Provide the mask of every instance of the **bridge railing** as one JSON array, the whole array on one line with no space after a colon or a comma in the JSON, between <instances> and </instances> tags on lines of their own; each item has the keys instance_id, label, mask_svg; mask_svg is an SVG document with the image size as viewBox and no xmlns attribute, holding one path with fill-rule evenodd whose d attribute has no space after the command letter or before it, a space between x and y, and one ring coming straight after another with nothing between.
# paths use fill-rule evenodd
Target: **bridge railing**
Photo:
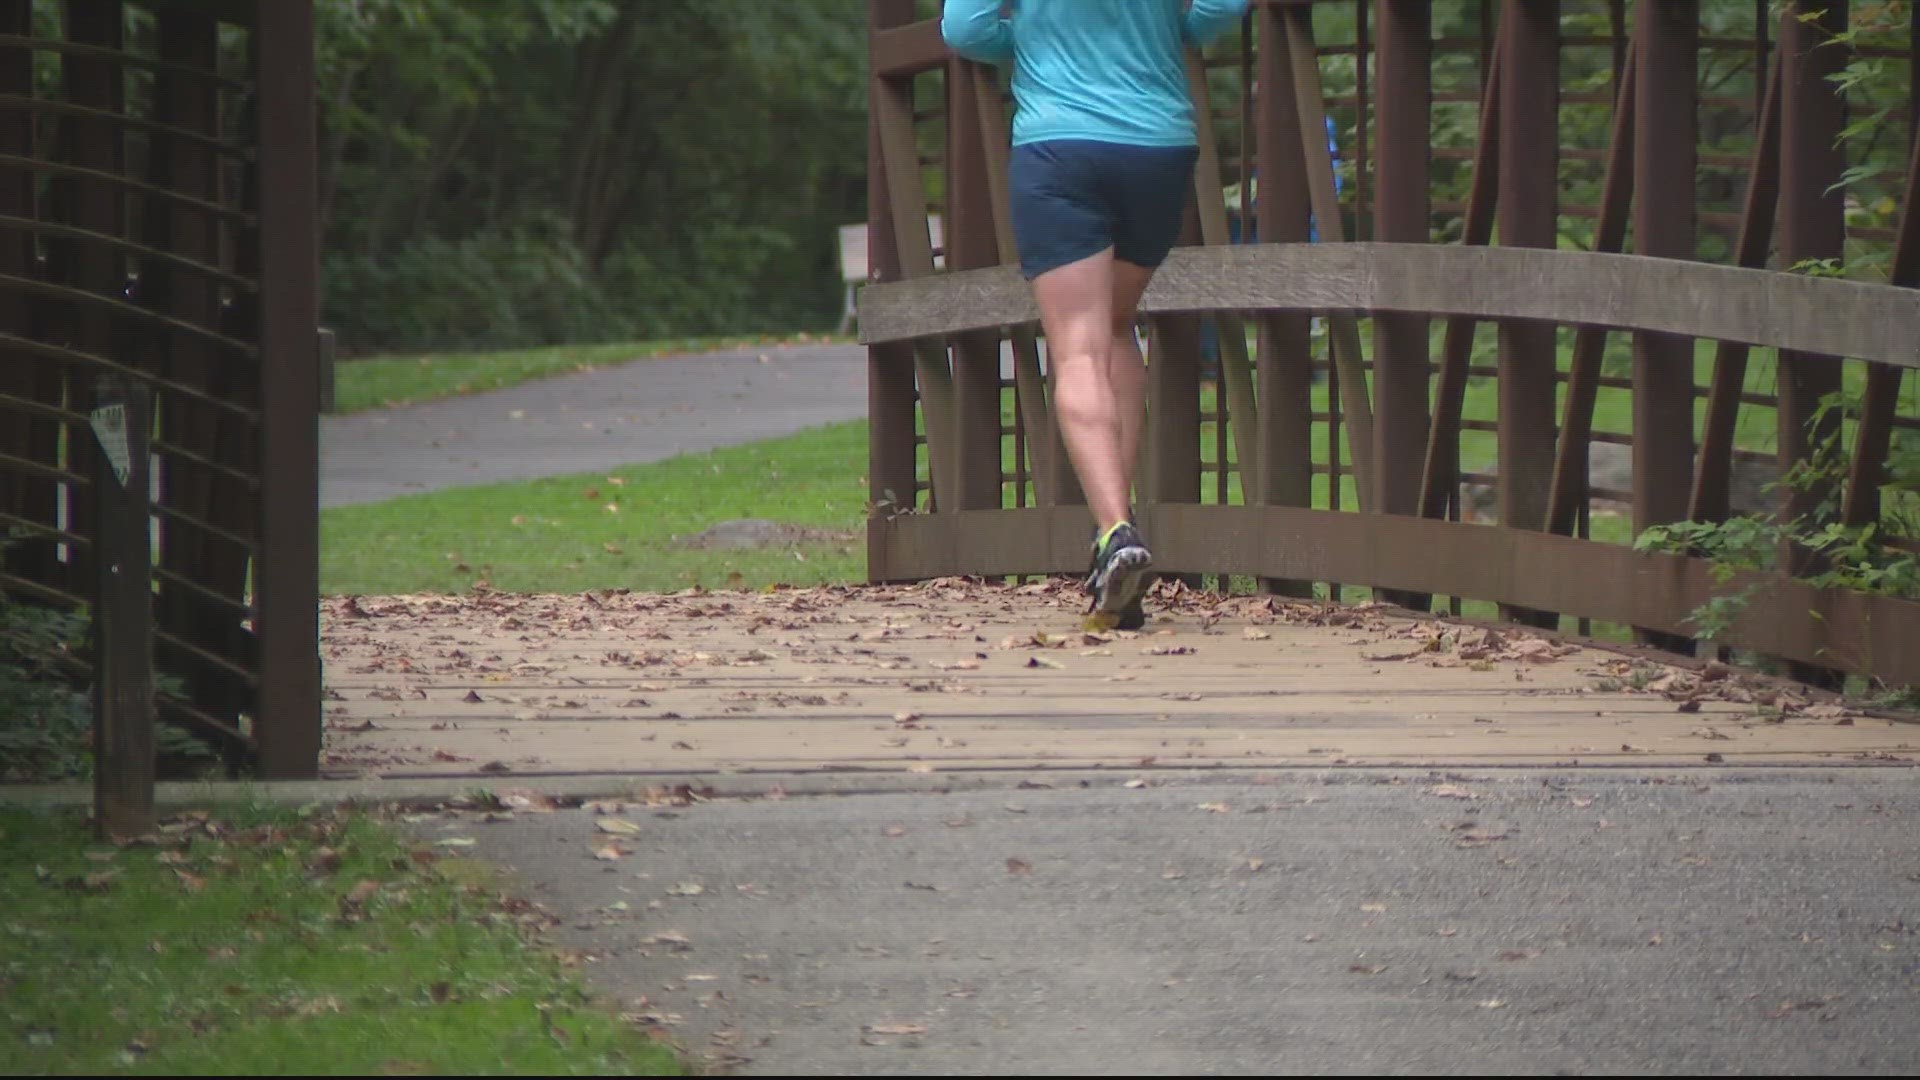
<instances>
[{"instance_id":1,"label":"bridge railing","mask_svg":"<svg viewBox=\"0 0 1920 1080\"><path fill-rule=\"evenodd\" d=\"M1920 602L1813 588L1790 579L1718 581L1706 559L1638 553L1627 547L1519 527L1376 513L1358 514L1267 502L1203 505L1189 484L1187 497L1152 494L1139 510L1160 567L1169 573L1243 575L1273 580L1320 581L1487 601L1533 612L1555 612L1680 635L1692 634L1691 616L1709 598L1756 583L1766 586L1717 641L1790 660L1874 676L1897 685L1920 684ZM1177 250L1149 288L1141 312L1154 325L1209 314L1231 326L1288 317L1397 313L1552 323L1708 338L1755 347L1851 357L1897 370L1920 367L1920 293L1896 287L1646 257L1523 249L1371 244L1261 245ZM876 514L870 528L870 574L880 580L1070 573L1085 568L1089 525L1083 506ZM1030 331L1037 318L1028 285L1012 269L987 269L869 287L861 296L861 335L868 345L925 344L979 331L1007 337ZM1175 413L1198 414L1197 372L1149 380L1150 454L1171 456ZM1254 421L1254 492L1266 491L1257 472L1284 460L1283 429ZM1191 358L1173 353L1159 365L1192 367ZM1860 470L1852 485L1877 483L1870 470ZM1692 497L1715 479L1695 474ZM1182 468L1197 477L1197 455L1189 455Z\"/></svg>"},{"instance_id":2,"label":"bridge railing","mask_svg":"<svg viewBox=\"0 0 1920 1080\"><path fill-rule=\"evenodd\" d=\"M1863 525L1910 511L1888 468L1920 430L1913 394L1920 224L1911 211L1920 162L1906 65L1878 65L1902 84L1871 91L1838 76L1852 60L1912 55L1911 45L1848 32L1846 6L1550 0L1437 5L1411 0L1257 0L1241 35L1188 62L1202 150L1182 241L1146 298L1150 406L1136 499L1164 569L1340 598L1356 586L1402 604L1476 613L1489 600L1510 620L1621 623L1647 643L1692 650L1700 604L1755 582L1720 582L1706 560L1637 554L1628 543L1651 526L1761 514ZM1044 346L1028 291L1016 274L1005 174L1010 103L998 72L947 55L925 2L871 0L870 277L858 313L870 354L870 575L876 579L1080 572L1085 566L1089 522L1050 414ZM1804 678L1856 671L1896 683L1920 683L1920 643L1909 599L1821 593L1787 576L1767 579L1718 642L1784 659ZM1833 437L1853 464L1845 480L1771 488ZM1867 115L1892 118L1873 141L1841 135ZM1814 565L1805 547L1781 544L1780 564L1797 572ZM1878 280L1844 280L1848 262L1880 261ZM1234 215L1264 243L1234 244ZM944 244L929 237L927 214L943 215Z\"/></svg>"}]
</instances>

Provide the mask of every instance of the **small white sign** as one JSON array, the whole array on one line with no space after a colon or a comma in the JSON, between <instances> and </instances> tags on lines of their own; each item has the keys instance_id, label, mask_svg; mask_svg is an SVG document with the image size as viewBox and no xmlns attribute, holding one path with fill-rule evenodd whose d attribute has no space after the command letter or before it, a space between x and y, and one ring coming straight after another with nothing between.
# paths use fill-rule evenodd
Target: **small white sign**
<instances>
[{"instance_id":1,"label":"small white sign","mask_svg":"<svg viewBox=\"0 0 1920 1080\"><path fill-rule=\"evenodd\" d=\"M90 414L90 425L109 460L118 483L124 488L130 476L131 450L126 408L125 404L113 404L94 409Z\"/></svg>"}]
</instances>

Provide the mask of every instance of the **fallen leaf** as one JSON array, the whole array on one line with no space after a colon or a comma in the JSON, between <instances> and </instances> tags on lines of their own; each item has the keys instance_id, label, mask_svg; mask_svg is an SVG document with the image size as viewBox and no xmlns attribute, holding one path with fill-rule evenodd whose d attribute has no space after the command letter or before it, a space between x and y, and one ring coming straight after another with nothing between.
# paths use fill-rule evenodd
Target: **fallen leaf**
<instances>
[{"instance_id":1,"label":"fallen leaf","mask_svg":"<svg viewBox=\"0 0 1920 1080\"><path fill-rule=\"evenodd\" d=\"M1269 640L1271 636L1270 632L1254 627L1250 626L1243 629L1242 637L1248 640Z\"/></svg>"},{"instance_id":2,"label":"fallen leaf","mask_svg":"<svg viewBox=\"0 0 1920 1080\"><path fill-rule=\"evenodd\" d=\"M607 817L596 819L596 827L599 832L616 835L637 835L641 830L637 824L623 819Z\"/></svg>"},{"instance_id":3,"label":"fallen leaf","mask_svg":"<svg viewBox=\"0 0 1920 1080\"><path fill-rule=\"evenodd\" d=\"M593 850L593 857L600 861L617 861L626 853L614 844L609 843L601 846L596 846Z\"/></svg>"},{"instance_id":4,"label":"fallen leaf","mask_svg":"<svg viewBox=\"0 0 1920 1080\"><path fill-rule=\"evenodd\" d=\"M1009 874L1018 875L1024 875L1032 872L1032 864L1025 860L1011 857L1006 860L1006 867Z\"/></svg>"},{"instance_id":5,"label":"fallen leaf","mask_svg":"<svg viewBox=\"0 0 1920 1080\"><path fill-rule=\"evenodd\" d=\"M904 1023L890 1022L886 1023L869 1025L864 1029L873 1034L888 1035L915 1035L924 1034L927 1030L924 1024L912 1023Z\"/></svg>"},{"instance_id":6,"label":"fallen leaf","mask_svg":"<svg viewBox=\"0 0 1920 1080\"><path fill-rule=\"evenodd\" d=\"M1026 666L1030 668L1043 668L1063 670L1065 665L1058 661L1045 657L1033 656L1028 658Z\"/></svg>"},{"instance_id":7,"label":"fallen leaf","mask_svg":"<svg viewBox=\"0 0 1920 1080\"><path fill-rule=\"evenodd\" d=\"M1576 808L1586 808L1592 806L1595 801L1594 797L1587 797L1575 796L1570 798L1570 804Z\"/></svg>"},{"instance_id":8,"label":"fallen leaf","mask_svg":"<svg viewBox=\"0 0 1920 1080\"><path fill-rule=\"evenodd\" d=\"M485 699L475 690L470 689L461 700L466 703L483 703Z\"/></svg>"},{"instance_id":9,"label":"fallen leaf","mask_svg":"<svg viewBox=\"0 0 1920 1080\"><path fill-rule=\"evenodd\" d=\"M1122 786L1130 789L1137 789L1149 787L1148 781L1140 778L1136 778L1126 781Z\"/></svg>"},{"instance_id":10,"label":"fallen leaf","mask_svg":"<svg viewBox=\"0 0 1920 1080\"><path fill-rule=\"evenodd\" d=\"M706 891L703 884L688 882L677 884L668 890L667 895L678 897L689 897L701 895Z\"/></svg>"},{"instance_id":11,"label":"fallen leaf","mask_svg":"<svg viewBox=\"0 0 1920 1080\"><path fill-rule=\"evenodd\" d=\"M1231 812L1228 804L1217 802L1212 803L1204 803L1196 805L1196 809L1212 813L1223 814Z\"/></svg>"},{"instance_id":12,"label":"fallen leaf","mask_svg":"<svg viewBox=\"0 0 1920 1080\"><path fill-rule=\"evenodd\" d=\"M1495 998L1493 999L1487 999L1479 1002L1479 1007L1487 1009L1497 1009L1504 1008L1508 1002L1502 999Z\"/></svg>"},{"instance_id":13,"label":"fallen leaf","mask_svg":"<svg viewBox=\"0 0 1920 1080\"><path fill-rule=\"evenodd\" d=\"M176 870L175 875L182 887L189 893L199 893L204 887L207 881L204 877L181 870Z\"/></svg>"},{"instance_id":14,"label":"fallen leaf","mask_svg":"<svg viewBox=\"0 0 1920 1080\"><path fill-rule=\"evenodd\" d=\"M360 880L342 897L341 904L343 908L360 908L376 893L381 889L382 883L376 880Z\"/></svg>"},{"instance_id":15,"label":"fallen leaf","mask_svg":"<svg viewBox=\"0 0 1920 1080\"><path fill-rule=\"evenodd\" d=\"M1440 784L1433 787L1426 789L1426 793L1440 797L1465 800L1474 800L1477 796L1469 790L1461 786L1453 784Z\"/></svg>"},{"instance_id":16,"label":"fallen leaf","mask_svg":"<svg viewBox=\"0 0 1920 1080\"><path fill-rule=\"evenodd\" d=\"M1178 880L1183 879L1186 875L1184 871L1174 869L1170 869L1163 872L1162 878L1166 880Z\"/></svg>"},{"instance_id":17,"label":"fallen leaf","mask_svg":"<svg viewBox=\"0 0 1920 1080\"><path fill-rule=\"evenodd\" d=\"M1496 954L1496 959L1505 962L1513 962L1529 960L1543 956L1543 950L1536 948L1526 948L1524 949L1511 949L1503 950Z\"/></svg>"},{"instance_id":18,"label":"fallen leaf","mask_svg":"<svg viewBox=\"0 0 1920 1080\"><path fill-rule=\"evenodd\" d=\"M932 764L922 762L910 764L907 771L914 773L930 773L935 771Z\"/></svg>"},{"instance_id":19,"label":"fallen leaf","mask_svg":"<svg viewBox=\"0 0 1920 1080\"><path fill-rule=\"evenodd\" d=\"M1360 905L1360 910L1369 913L1381 913L1387 910L1386 905L1380 902L1368 902Z\"/></svg>"},{"instance_id":20,"label":"fallen leaf","mask_svg":"<svg viewBox=\"0 0 1920 1080\"><path fill-rule=\"evenodd\" d=\"M897 838L906 835L907 831L905 827L898 825L892 825L883 829L883 835L890 838Z\"/></svg>"},{"instance_id":21,"label":"fallen leaf","mask_svg":"<svg viewBox=\"0 0 1920 1080\"><path fill-rule=\"evenodd\" d=\"M1379 964L1372 965L1354 964L1349 967L1349 972L1371 975L1377 974L1387 970L1387 965Z\"/></svg>"},{"instance_id":22,"label":"fallen leaf","mask_svg":"<svg viewBox=\"0 0 1920 1080\"><path fill-rule=\"evenodd\" d=\"M939 887L931 884L919 883L909 881L904 883L906 888L934 892L941 891Z\"/></svg>"}]
</instances>

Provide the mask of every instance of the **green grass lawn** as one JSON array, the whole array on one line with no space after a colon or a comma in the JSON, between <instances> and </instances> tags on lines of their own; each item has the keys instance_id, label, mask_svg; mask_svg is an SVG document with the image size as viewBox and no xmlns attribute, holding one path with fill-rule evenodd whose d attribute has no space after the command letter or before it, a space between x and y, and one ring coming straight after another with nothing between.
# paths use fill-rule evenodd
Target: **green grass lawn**
<instances>
[{"instance_id":1,"label":"green grass lawn","mask_svg":"<svg viewBox=\"0 0 1920 1080\"><path fill-rule=\"evenodd\" d=\"M172 819L154 847L91 844L79 813L0 810L0 1015L4 1018L5 1072L20 1074L306 1074L457 1073L678 1075L684 1071L673 1055L588 996L556 957L533 945L516 923L525 910L498 900L484 864L445 858L367 816L234 806Z\"/></svg>"},{"instance_id":2,"label":"green grass lawn","mask_svg":"<svg viewBox=\"0 0 1920 1080\"><path fill-rule=\"evenodd\" d=\"M329 594L461 591L483 581L500 590L565 592L612 587L667 591L690 587L758 586L778 582L807 585L863 579L865 565L866 423L855 422L812 429L789 437L595 474L460 489L322 511L322 589ZM764 550L716 551L690 549L676 542L722 520L760 518L837 533L842 537Z\"/></svg>"},{"instance_id":3,"label":"green grass lawn","mask_svg":"<svg viewBox=\"0 0 1920 1080\"><path fill-rule=\"evenodd\" d=\"M528 381L660 356L728 350L763 345L814 343L844 340L833 335L800 334L783 336L694 337L656 341L558 347L502 352L376 357L339 361L335 373L335 413L345 414L375 408L403 405L505 388Z\"/></svg>"}]
</instances>

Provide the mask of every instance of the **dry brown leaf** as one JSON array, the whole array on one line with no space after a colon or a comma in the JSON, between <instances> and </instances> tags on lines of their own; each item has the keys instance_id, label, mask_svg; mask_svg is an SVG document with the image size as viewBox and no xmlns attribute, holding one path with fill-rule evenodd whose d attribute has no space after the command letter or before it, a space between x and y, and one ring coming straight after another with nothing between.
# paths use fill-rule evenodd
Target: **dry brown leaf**
<instances>
[{"instance_id":1,"label":"dry brown leaf","mask_svg":"<svg viewBox=\"0 0 1920 1080\"><path fill-rule=\"evenodd\" d=\"M1031 863L1019 858L1011 857L1006 860L1006 867L1009 874L1016 875L1030 874L1033 868Z\"/></svg>"},{"instance_id":2,"label":"dry brown leaf","mask_svg":"<svg viewBox=\"0 0 1920 1080\"><path fill-rule=\"evenodd\" d=\"M593 858L600 861L617 861L626 853L616 845L610 842L593 848Z\"/></svg>"},{"instance_id":3,"label":"dry brown leaf","mask_svg":"<svg viewBox=\"0 0 1920 1080\"><path fill-rule=\"evenodd\" d=\"M1379 964L1366 965L1360 964L1352 964L1349 969L1350 972L1368 975L1373 975L1378 974L1387 970L1387 965Z\"/></svg>"},{"instance_id":4,"label":"dry brown leaf","mask_svg":"<svg viewBox=\"0 0 1920 1080\"><path fill-rule=\"evenodd\" d=\"M1217 802L1197 804L1196 809L1212 813L1224 814L1230 812L1230 807L1225 803Z\"/></svg>"},{"instance_id":5,"label":"dry brown leaf","mask_svg":"<svg viewBox=\"0 0 1920 1080\"><path fill-rule=\"evenodd\" d=\"M926 1025L915 1023L886 1022L884 1023L868 1025L865 1030L873 1034L884 1035L915 1035L924 1034L927 1030Z\"/></svg>"},{"instance_id":6,"label":"dry brown leaf","mask_svg":"<svg viewBox=\"0 0 1920 1080\"><path fill-rule=\"evenodd\" d=\"M641 832L640 826L624 819L607 817L596 820L596 828L603 833L615 835L635 835Z\"/></svg>"},{"instance_id":7,"label":"dry brown leaf","mask_svg":"<svg viewBox=\"0 0 1920 1080\"><path fill-rule=\"evenodd\" d=\"M899 825L891 825L883 829L883 835L890 838L896 838L901 837L907 834L907 829Z\"/></svg>"},{"instance_id":8,"label":"dry brown leaf","mask_svg":"<svg viewBox=\"0 0 1920 1080\"><path fill-rule=\"evenodd\" d=\"M1426 793L1440 797L1465 800L1471 800L1478 797L1465 787L1453 784L1440 784L1433 787L1426 789Z\"/></svg>"},{"instance_id":9,"label":"dry brown leaf","mask_svg":"<svg viewBox=\"0 0 1920 1080\"><path fill-rule=\"evenodd\" d=\"M1264 640L1269 640L1272 636L1270 632L1254 627L1250 626L1243 629L1242 633L1242 637L1247 640L1257 641Z\"/></svg>"},{"instance_id":10,"label":"dry brown leaf","mask_svg":"<svg viewBox=\"0 0 1920 1080\"><path fill-rule=\"evenodd\" d=\"M176 870L175 875L181 886L189 893L199 893L204 887L207 881L204 877L181 870Z\"/></svg>"}]
</instances>

